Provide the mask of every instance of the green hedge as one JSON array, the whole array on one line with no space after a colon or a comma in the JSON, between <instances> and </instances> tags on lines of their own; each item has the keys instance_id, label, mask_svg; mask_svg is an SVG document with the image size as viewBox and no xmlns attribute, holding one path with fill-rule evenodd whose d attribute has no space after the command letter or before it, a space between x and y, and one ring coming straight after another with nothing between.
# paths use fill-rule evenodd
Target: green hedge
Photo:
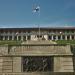
<instances>
[{"instance_id":1,"label":"green hedge","mask_svg":"<svg viewBox=\"0 0 75 75\"><path fill-rule=\"evenodd\" d=\"M17 45L21 44L21 41L0 41L0 45L6 44L11 45Z\"/></svg>"},{"instance_id":2,"label":"green hedge","mask_svg":"<svg viewBox=\"0 0 75 75\"><path fill-rule=\"evenodd\" d=\"M56 44L75 44L75 40L58 40L54 42L58 43Z\"/></svg>"}]
</instances>

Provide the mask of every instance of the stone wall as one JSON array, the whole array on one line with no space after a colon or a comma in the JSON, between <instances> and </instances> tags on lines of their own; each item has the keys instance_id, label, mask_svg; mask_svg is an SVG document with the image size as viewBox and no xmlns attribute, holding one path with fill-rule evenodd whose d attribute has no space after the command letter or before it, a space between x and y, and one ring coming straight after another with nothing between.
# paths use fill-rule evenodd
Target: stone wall
<instances>
[{"instance_id":1,"label":"stone wall","mask_svg":"<svg viewBox=\"0 0 75 75\"><path fill-rule=\"evenodd\" d=\"M75 57L74 55L73 60L74 71L75 73Z\"/></svg>"},{"instance_id":2,"label":"stone wall","mask_svg":"<svg viewBox=\"0 0 75 75\"><path fill-rule=\"evenodd\" d=\"M10 57L0 57L0 72L13 72L14 73L14 72L20 72L20 73L23 72L23 64L22 64L22 57L21 56L14 56L13 58L11 55ZM53 70L51 70L50 72L74 72L74 69L75 67L74 67L75 65L74 64L75 63L75 60L73 64L73 60L71 56L64 56L62 57L62 56L57 57L57 56L51 58L53 58L53 61L54 61L52 67L53 67ZM37 61L39 61L37 60ZM25 57L25 56L24 56ZM36 59L37 59L37 58ZM51 61L50 61L51 62ZM38 72L38 71L37 71Z\"/></svg>"},{"instance_id":3,"label":"stone wall","mask_svg":"<svg viewBox=\"0 0 75 75\"><path fill-rule=\"evenodd\" d=\"M5 45L0 45L0 56L3 55L7 55L8 53L8 45L7 44Z\"/></svg>"},{"instance_id":4,"label":"stone wall","mask_svg":"<svg viewBox=\"0 0 75 75\"><path fill-rule=\"evenodd\" d=\"M74 72L75 66L74 68L75 64L74 66L75 60L74 61L75 57L72 59L73 54L72 53L70 49L70 46L68 45L51 45L47 44L49 45L26 45L14 46L10 46L4 45L6 46L0 46L0 72L20 72L21 74L22 70L22 62L21 64L22 60L22 57L25 56L50 56L48 57L53 56L54 60L54 66L53 64L54 68L53 72Z\"/></svg>"},{"instance_id":5,"label":"stone wall","mask_svg":"<svg viewBox=\"0 0 75 75\"><path fill-rule=\"evenodd\" d=\"M0 57L0 72L12 72L13 68L13 61L12 57Z\"/></svg>"},{"instance_id":6,"label":"stone wall","mask_svg":"<svg viewBox=\"0 0 75 75\"><path fill-rule=\"evenodd\" d=\"M21 65L21 57L13 57L13 72L22 72L21 69L22 68Z\"/></svg>"},{"instance_id":7,"label":"stone wall","mask_svg":"<svg viewBox=\"0 0 75 75\"><path fill-rule=\"evenodd\" d=\"M72 57L66 57L68 56L64 57L65 56L61 57L62 56L58 57L54 57L54 72L74 72L73 61Z\"/></svg>"},{"instance_id":8,"label":"stone wall","mask_svg":"<svg viewBox=\"0 0 75 75\"><path fill-rule=\"evenodd\" d=\"M45 56L50 55L48 56L55 55L73 55L70 49L70 46L68 45L64 45L66 46L60 45L61 46L57 45L21 45L17 46L11 46L10 49L9 54L12 55L19 55L23 56L21 55L25 56L23 55L29 56L27 55L34 56Z\"/></svg>"}]
</instances>

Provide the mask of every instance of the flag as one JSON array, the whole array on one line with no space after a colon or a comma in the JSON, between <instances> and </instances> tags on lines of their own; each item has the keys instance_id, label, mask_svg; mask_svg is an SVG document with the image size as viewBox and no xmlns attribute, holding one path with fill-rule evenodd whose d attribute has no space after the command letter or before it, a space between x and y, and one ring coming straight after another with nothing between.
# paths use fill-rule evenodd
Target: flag
<instances>
[{"instance_id":1,"label":"flag","mask_svg":"<svg viewBox=\"0 0 75 75\"><path fill-rule=\"evenodd\" d=\"M35 13L40 11L40 6L35 6L37 7L33 7L33 12Z\"/></svg>"}]
</instances>

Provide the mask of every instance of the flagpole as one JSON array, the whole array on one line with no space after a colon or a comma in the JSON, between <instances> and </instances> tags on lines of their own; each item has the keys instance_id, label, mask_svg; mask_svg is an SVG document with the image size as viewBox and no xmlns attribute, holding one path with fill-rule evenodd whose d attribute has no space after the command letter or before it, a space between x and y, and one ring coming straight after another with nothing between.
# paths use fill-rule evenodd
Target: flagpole
<instances>
[{"instance_id":1,"label":"flagpole","mask_svg":"<svg viewBox=\"0 0 75 75\"><path fill-rule=\"evenodd\" d=\"M38 18L40 19L40 6L38 6L40 5L36 6L33 8L33 12L38 14ZM40 24L38 22L38 39L40 39Z\"/></svg>"},{"instance_id":2,"label":"flagpole","mask_svg":"<svg viewBox=\"0 0 75 75\"><path fill-rule=\"evenodd\" d=\"M40 39L40 25L38 23L38 25L39 29L38 27L39 31L39 41Z\"/></svg>"},{"instance_id":3,"label":"flagpole","mask_svg":"<svg viewBox=\"0 0 75 75\"><path fill-rule=\"evenodd\" d=\"M40 40L40 24L38 22L38 40ZM37 13L39 20L40 18L40 7L38 13L38 15Z\"/></svg>"},{"instance_id":4,"label":"flagpole","mask_svg":"<svg viewBox=\"0 0 75 75\"><path fill-rule=\"evenodd\" d=\"M39 41L40 39L40 24L38 22L39 32ZM40 8L38 14L40 20Z\"/></svg>"}]
</instances>

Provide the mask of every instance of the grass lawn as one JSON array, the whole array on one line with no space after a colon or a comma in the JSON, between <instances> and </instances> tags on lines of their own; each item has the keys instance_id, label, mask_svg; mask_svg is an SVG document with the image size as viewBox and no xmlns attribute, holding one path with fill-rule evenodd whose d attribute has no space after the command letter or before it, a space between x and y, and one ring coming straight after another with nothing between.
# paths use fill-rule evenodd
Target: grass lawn
<instances>
[{"instance_id":1,"label":"grass lawn","mask_svg":"<svg viewBox=\"0 0 75 75\"><path fill-rule=\"evenodd\" d=\"M75 46L75 40L56 40L58 41L54 41L58 44L72 44L70 45L74 44Z\"/></svg>"},{"instance_id":2,"label":"grass lawn","mask_svg":"<svg viewBox=\"0 0 75 75\"><path fill-rule=\"evenodd\" d=\"M11 45L20 45L21 43L21 41L0 41L0 45L6 44Z\"/></svg>"},{"instance_id":3,"label":"grass lawn","mask_svg":"<svg viewBox=\"0 0 75 75\"><path fill-rule=\"evenodd\" d=\"M23 42L21 41L10 41L4 40L6 41L0 41L0 45L6 44L11 45L19 45ZM56 42L58 44L68 44L73 45L71 44L75 45L75 40L56 40L58 41L53 41Z\"/></svg>"}]
</instances>

